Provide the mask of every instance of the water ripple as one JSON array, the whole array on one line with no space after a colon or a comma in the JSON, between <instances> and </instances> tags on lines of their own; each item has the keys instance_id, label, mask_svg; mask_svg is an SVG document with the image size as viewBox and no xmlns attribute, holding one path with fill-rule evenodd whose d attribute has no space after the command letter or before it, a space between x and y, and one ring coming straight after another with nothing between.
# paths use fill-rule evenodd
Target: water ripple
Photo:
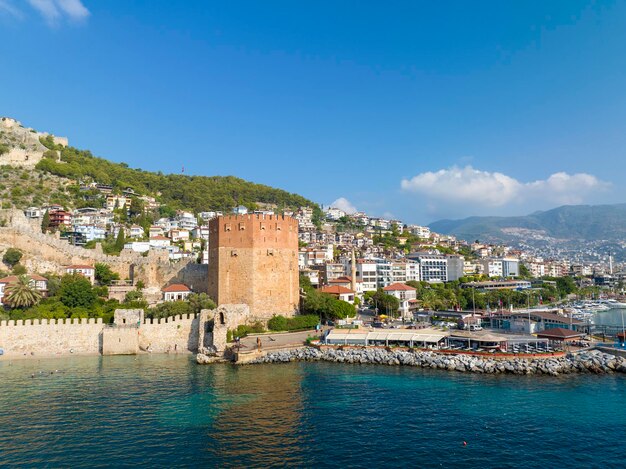
<instances>
[{"instance_id":1,"label":"water ripple","mask_svg":"<svg viewBox=\"0 0 626 469\"><path fill-rule=\"evenodd\" d=\"M626 379L618 375L565 377L483 376L396 367L311 363L241 367L221 366L198 366L188 357L142 356L138 357L75 357L67 359L0 362L0 466L33 467L285 467L367 467L386 466L409 467L590 467L619 466L626 448L622 421L626 413Z\"/></svg>"}]
</instances>

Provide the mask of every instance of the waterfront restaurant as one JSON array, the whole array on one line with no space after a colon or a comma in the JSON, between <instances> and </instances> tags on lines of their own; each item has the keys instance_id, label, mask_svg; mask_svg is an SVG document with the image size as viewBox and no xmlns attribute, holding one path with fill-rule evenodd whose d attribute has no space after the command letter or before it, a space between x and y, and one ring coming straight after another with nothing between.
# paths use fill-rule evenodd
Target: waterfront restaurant
<instances>
[{"instance_id":1,"label":"waterfront restaurant","mask_svg":"<svg viewBox=\"0 0 626 469\"><path fill-rule=\"evenodd\" d=\"M548 339L553 342L562 343L572 342L580 339L586 334L579 332L573 331L569 329L559 328L553 328L542 331L536 334L538 338L543 338Z\"/></svg>"},{"instance_id":2,"label":"waterfront restaurant","mask_svg":"<svg viewBox=\"0 0 626 469\"><path fill-rule=\"evenodd\" d=\"M565 316L549 310L532 310L521 310L512 312L508 311L504 311L490 312L489 317L490 327L517 332L535 333L554 328L560 328L583 332L588 332L589 325L570 316ZM527 322L530 318L530 330Z\"/></svg>"},{"instance_id":3,"label":"waterfront restaurant","mask_svg":"<svg viewBox=\"0 0 626 469\"><path fill-rule=\"evenodd\" d=\"M444 345L447 334L432 330L414 330L402 329L378 331L370 331L354 329L333 329L328 331L323 340L324 345L381 346L398 346L405 347L438 348Z\"/></svg>"},{"instance_id":4,"label":"waterfront restaurant","mask_svg":"<svg viewBox=\"0 0 626 469\"><path fill-rule=\"evenodd\" d=\"M549 346L549 340L527 336L505 336L487 333L479 334L466 331L453 331L447 339L448 347L451 349L481 351L497 351L513 353L535 353L548 352L552 351Z\"/></svg>"}]
</instances>

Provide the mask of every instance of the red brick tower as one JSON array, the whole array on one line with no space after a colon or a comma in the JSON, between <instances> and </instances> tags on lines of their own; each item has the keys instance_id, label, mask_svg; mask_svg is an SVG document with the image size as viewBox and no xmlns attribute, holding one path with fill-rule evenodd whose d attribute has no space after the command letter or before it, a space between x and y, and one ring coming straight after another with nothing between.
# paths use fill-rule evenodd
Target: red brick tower
<instances>
[{"instance_id":1,"label":"red brick tower","mask_svg":"<svg viewBox=\"0 0 626 469\"><path fill-rule=\"evenodd\" d=\"M266 321L275 314L292 316L297 312L299 301L298 236L298 221L290 217L271 215L255 215L250 214L217 217L209 222L209 294L218 304L233 304L244 303L249 305L251 313L250 323L257 320Z\"/></svg>"}]
</instances>

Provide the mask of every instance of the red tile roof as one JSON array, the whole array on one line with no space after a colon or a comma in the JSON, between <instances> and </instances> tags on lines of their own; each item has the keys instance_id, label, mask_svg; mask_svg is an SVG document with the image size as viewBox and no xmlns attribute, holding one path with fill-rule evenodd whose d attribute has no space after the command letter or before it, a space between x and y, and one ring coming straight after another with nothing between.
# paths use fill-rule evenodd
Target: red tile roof
<instances>
[{"instance_id":1,"label":"red tile roof","mask_svg":"<svg viewBox=\"0 0 626 469\"><path fill-rule=\"evenodd\" d=\"M12 275L4 278L0 279L0 283L5 284L7 284L15 282L18 280L18 276ZM49 280L44 277L35 274L31 275L26 275L27 278L37 281L47 281Z\"/></svg>"},{"instance_id":2,"label":"red tile roof","mask_svg":"<svg viewBox=\"0 0 626 469\"><path fill-rule=\"evenodd\" d=\"M543 338L566 339L580 337L586 334L563 328L551 328L537 333L537 337Z\"/></svg>"},{"instance_id":3,"label":"red tile roof","mask_svg":"<svg viewBox=\"0 0 626 469\"><path fill-rule=\"evenodd\" d=\"M86 265L70 265L65 268L66 270L87 269L94 269L94 266Z\"/></svg>"},{"instance_id":4,"label":"red tile roof","mask_svg":"<svg viewBox=\"0 0 626 469\"><path fill-rule=\"evenodd\" d=\"M330 280L329 279L329 283L351 283L352 281L349 277L345 276L343 276L338 278Z\"/></svg>"},{"instance_id":5,"label":"red tile roof","mask_svg":"<svg viewBox=\"0 0 626 469\"><path fill-rule=\"evenodd\" d=\"M400 283L395 283L390 285L383 288L384 291L416 291L416 288Z\"/></svg>"},{"instance_id":6,"label":"red tile roof","mask_svg":"<svg viewBox=\"0 0 626 469\"><path fill-rule=\"evenodd\" d=\"M191 291L186 285L182 284L172 284L162 289L162 292L166 293L169 292L191 292Z\"/></svg>"},{"instance_id":7,"label":"red tile roof","mask_svg":"<svg viewBox=\"0 0 626 469\"><path fill-rule=\"evenodd\" d=\"M354 291L351 290L347 288L337 285L333 286L329 286L321 288L320 291L324 293L339 295L342 294L354 294Z\"/></svg>"}]
</instances>

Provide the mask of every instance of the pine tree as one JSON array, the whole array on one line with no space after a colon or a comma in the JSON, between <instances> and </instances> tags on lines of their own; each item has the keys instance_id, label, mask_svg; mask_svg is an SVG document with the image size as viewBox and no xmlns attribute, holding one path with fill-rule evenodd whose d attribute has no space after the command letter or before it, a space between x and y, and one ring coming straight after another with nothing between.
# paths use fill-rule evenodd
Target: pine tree
<instances>
[{"instance_id":1,"label":"pine tree","mask_svg":"<svg viewBox=\"0 0 626 469\"><path fill-rule=\"evenodd\" d=\"M42 233L47 233L48 230L50 225L50 216L48 211L46 209L46 211L43 216L42 219L41 227Z\"/></svg>"},{"instance_id":2,"label":"pine tree","mask_svg":"<svg viewBox=\"0 0 626 469\"><path fill-rule=\"evenodd\" d=\"M124 229L120 227L117 238L116 237L115 248L119 253L123 250L125 243L125 236Z\"/></svg>"}]
</instances>

